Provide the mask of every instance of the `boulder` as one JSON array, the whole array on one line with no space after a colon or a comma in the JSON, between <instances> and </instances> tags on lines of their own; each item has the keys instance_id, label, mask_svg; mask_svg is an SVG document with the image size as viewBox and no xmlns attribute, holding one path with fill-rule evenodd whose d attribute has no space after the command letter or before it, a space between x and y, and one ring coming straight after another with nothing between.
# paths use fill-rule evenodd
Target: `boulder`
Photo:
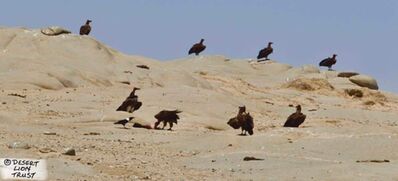
<instances>
[{"instance_id":1,"label":"boulder","mask_svg":"<svg viewBox=\"0 0 398 181\"><path fill-rule=\"evenodd\" d=\"M55 36L63 34L69 34L72 32L68 30L61 27L55 26L51 26L53 27L49 27L47 28L41 29L41 32L45 35L51 36Z\"/></svg>"},{"instance_id":2,"label":"boulder","mask_svg":"<svg viewBox=\"0 0 398 181\"><path fill-rule=\"evenodd\" d=\"M356 75L349 78L349 80L355 84L361 87L366 87L370 89L378 90L378 85L376 80L372 77L365 75Z\"/></svg>"}]
</instances>

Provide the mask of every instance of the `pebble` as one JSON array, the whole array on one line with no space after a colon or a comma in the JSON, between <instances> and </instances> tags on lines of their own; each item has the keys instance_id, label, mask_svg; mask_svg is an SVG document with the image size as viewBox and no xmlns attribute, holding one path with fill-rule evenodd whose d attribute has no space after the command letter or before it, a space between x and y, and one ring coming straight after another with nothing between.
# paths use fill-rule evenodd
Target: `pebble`
<instances>
[{"instance_id":1,"label":"pebble","mask_svg":"<svg viewBox=\"0 0 398 181\"><path fill-rule=\"evenodd\" d=\"M250 156L247 156L243 158L243 161L247 161L260 160L265 160L261 158L258 158Z\"/></svg>"},{"instance_id":2,"label":"pebble","mask_svg":"<svg viewBox=\"0 0 398 181\"><path fill-rule=\"evenodd\" d=\"M8 148L13 149L28 149L32 147L28 146L30 145L24 142L22 142L16 141L18 142L13 142L8 144Z\"/></svg>"},{"instance_id":3,"label":"pebble","mask_svg":"<svg viewBox=\"0 0 398 181\"><path fill-rule=\"evenodd\" d=\"M100 135L100 133L96 132L92 132L88 133L84 133L84 135Z\"/></svg>"},{"instance_id":4,"label":"pebble","mask_svg":"<svg viewBox=\"0 0 398 181\"><path fill-rule=\"evenodd\" d=\"M42 134L47 135L56 135L56 133L54 132L45 132Z\"/></svg>"},{"instance_id":5,"label":"pebble","mask_svg":"<svg viewBox=\"0 0 398 181\"><path fill-rule=\"evenodd\" d=\"M65 152L63 153L64 155L75 156L76 154L76 153L75 149L71 148L67 148Z\"/></svg>"},{"instance_id":6,"label":"pebble","mask_svg":"<svg viewBox=\"0 0 398 181\"><path fill-rule=\"evenodd\" d=\"M48 147L44 148L41 148L40 147L39 152L44 153L56 152L56 151L50 148L46 148Z\"/></svg>"}]
</instances>

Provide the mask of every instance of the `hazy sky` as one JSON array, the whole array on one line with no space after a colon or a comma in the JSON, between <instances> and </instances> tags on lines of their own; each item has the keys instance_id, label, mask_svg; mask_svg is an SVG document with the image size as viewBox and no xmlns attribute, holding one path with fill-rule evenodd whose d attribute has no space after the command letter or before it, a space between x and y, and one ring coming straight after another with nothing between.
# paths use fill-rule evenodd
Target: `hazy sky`
<instances>
[{"instance_id":1,"label":"hazy sky","mask_svg":"<svg viewBox=\"0 0 398 181\"><path fill-rule=\"evenodd\" d=\"M341 71L356 71L370 75L377 78L380 88L384 90L398 92L398 74L396 70L398 58L394 54L398 49L398 0L337 0L331 1L311 0L157 0L36 0L3 0L0 9L0 26L20 26L32 28L38 28L51 25L58 25L71 29L74 33L78 33L78 29L88 18L92 20L92 36L116 49L128 54L135 54L162 60L167 60L185 57L192 44L198 42L200 38L204 38L207 46L204 55L223 55L233 58L253 58L257 56L259 49L263 48L270 41L274 41L274 52L270 58L296 66L304 64L317 64L322 59L334 53L338 54L337 62L334 69Z\"/></svg>"}]
</instances>

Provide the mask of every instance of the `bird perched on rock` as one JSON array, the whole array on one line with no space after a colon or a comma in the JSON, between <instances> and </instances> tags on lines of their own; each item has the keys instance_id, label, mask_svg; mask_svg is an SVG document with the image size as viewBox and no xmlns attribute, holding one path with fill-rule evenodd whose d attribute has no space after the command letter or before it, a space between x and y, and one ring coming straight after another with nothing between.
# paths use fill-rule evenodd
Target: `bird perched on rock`
<instances>
[{"instance_id":1,"label":"bird perched on rock","mask_svg":"<svg viewBox=\"0 0 398 181\"><path fill-rule=\"evenodd\" d=\"M85 24L86 25L81 26L80 29L80 35L89 35L90 31L91 33L91 28L90 23L92 22L91 20L87 20Z\"/></svg>"},{"instance_id":2,"label":"bird perched on rock","mask_svg":"<svg viewBox=\"0 0 398 181\"><path fill-rule=\"evenodd\" d=\"M253 117L249 114L251 113L246 113L246 109L245 106L240 106L239 109L238 114L237 116L230 119L230 120L226 123L232 127L232 128L237 129L241 128L242 132L241 135L246 135L246 132L250 134L251 135L253 135L253 131L254 125Z\"/></svg>"},{"instance_id":3,"label":"bird perched on rock","mask_svg":"<svg viewBox=\"0 0 398 181\"><path fill-rule=\"evenodd\" d=\"M269 42L267 47L259 51L259 53L257 57L258 61L259 62L267 60L269 60L268 57L273 51L273 49L271 45L273 44L273 42ZM264 60L259 60L262 59L265 58Z\"/></svg>"},{"instance_id":4,"label":"bird perched on rock","mask_svg":"<svg viewBox=\"0 0 398 181\"><path fill-rule=\"evenodd\" d=\"M287 119L284 125L284 127L299 127L299 125L300 125L305 121L306 117L306 115L302 113L301 112L301 107L302 106L298 105L296 107L296 112L290 115Z\"/></svg>"},{"instance_id":5,"label":"bird perched on rock","mask_svg":"<svg viewBox=\"0 0 398 181\"><path fill-rule=\"evenodd\" d=\"M328 67L328 70L333 70L331 69L332 65L333 65L337 62L336 57L338 55L334 54L333 55L332 57L329 57L323 60L319 63L319 66L323 66Z\"/></svg>"},{"instance_id":6,"label":"bird perched on rock","mask_svg":"<svg viewBox=\"0 0 398 181\"><path fill-rule=\"evenodd\" d=\"M133 119L135 118L133 117L128 117L130 118L123 119L116 122L113 124L119 124L123 125L124 128L126 128L125 125Z\"/></svg>"},{"instance_id":7,"label":"bird perched on rock","mask_svg":"<svg viewBox=\"0 0 398 181\"><path fill-rule=\"evenodd\" d=\"M195 53L196 56L200 54L198 53L200 53L205 50L206 46L203 44L204 40L205 39L201 39L200 43L197 43L192 46L188 53L188 55L193 54L191 53Z\"/></svg>"},{"instance_id":8,"label":"bird perched on rock","mask_svg":"<svg viewBox=\"0 0 398 181\"><path fill-rule=\"evenodd\" d=\"M157 120L157 122L155 122L154 128L157 129L158 129L157 126L161 123L159 122L163 122L163 126L162 128L163 130L168 122L170 127L169 130L172 130L173 124L173 123L177 124L177 120L180 119L180 118L178 114L182 112L178 110L163 110L154 116Z\"/></svg>"},{"instance_id":9,"label":"bird perched on rock","mask_svg":"<svg viewBox=\"0 0 398 181\"><path fill-rule=\"evenodd\" d=\"M134 87L132 92L130 94L120 106L118 107L116 111L123 111L131 113L137 110L142 106L142 102L139 102L138 100L138 96L134 94L136 90L141 90L138 88Z\"/></svg>"}]
</instances>

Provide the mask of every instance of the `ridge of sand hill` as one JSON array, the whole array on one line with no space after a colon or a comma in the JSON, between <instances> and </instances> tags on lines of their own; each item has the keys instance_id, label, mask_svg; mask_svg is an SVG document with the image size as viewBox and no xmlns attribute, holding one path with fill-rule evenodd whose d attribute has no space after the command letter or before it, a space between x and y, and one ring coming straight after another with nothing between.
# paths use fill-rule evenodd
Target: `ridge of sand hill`
<instances>
[{"instance_id":1,"label":"ridge of sand hill","mask_svg":"<svg viewBox=\"0 0 398 181\"><path fill-rule=\"evenodd\" d=\"M395 94L358 87L346 78L338 77L338 72L324 71L313 65L295 67L275 61L259 63L245 60L231 60L223 56L192 56L177 60L164 62L138 56L125 55L101 43L89 36L80 36L72 34L46 37L37 30L14 28L0 28L0 128L0 149L1 157L42 158L48 160L49 180L135 180L139 179L166 180L264 180L310 180L376 180L397 179L396 175L398 156L398 135L398 98ZM111 123L132 115L114 111L128 95L134 86L142 88L137 94L144 105L133 114L135 121L154 123L154 115L163 109L178 109L182 111L181 118L173 131L133 129L129 123L128 129L123 129ZM231 129L226 123L229 118L235 116L239 105L245 105L255 121L254 136L242 137L236 135L241 131ZM282 128L284 121L294 110L289 104L301 104L307 119L300 129ZM22 141L31 145L30 149L10 149L5 145L15 141ZM369 164L355 161L387 158L392 163ZM63 156L64 149L72 147L76 150L77 156ZM243 162L244 156L254 156L266 160L253 162ZM149 69L137 68L141 64L147 65ZM43 132L55 132L55 135L44 135Z\"/></svg>"}]
</instances>

